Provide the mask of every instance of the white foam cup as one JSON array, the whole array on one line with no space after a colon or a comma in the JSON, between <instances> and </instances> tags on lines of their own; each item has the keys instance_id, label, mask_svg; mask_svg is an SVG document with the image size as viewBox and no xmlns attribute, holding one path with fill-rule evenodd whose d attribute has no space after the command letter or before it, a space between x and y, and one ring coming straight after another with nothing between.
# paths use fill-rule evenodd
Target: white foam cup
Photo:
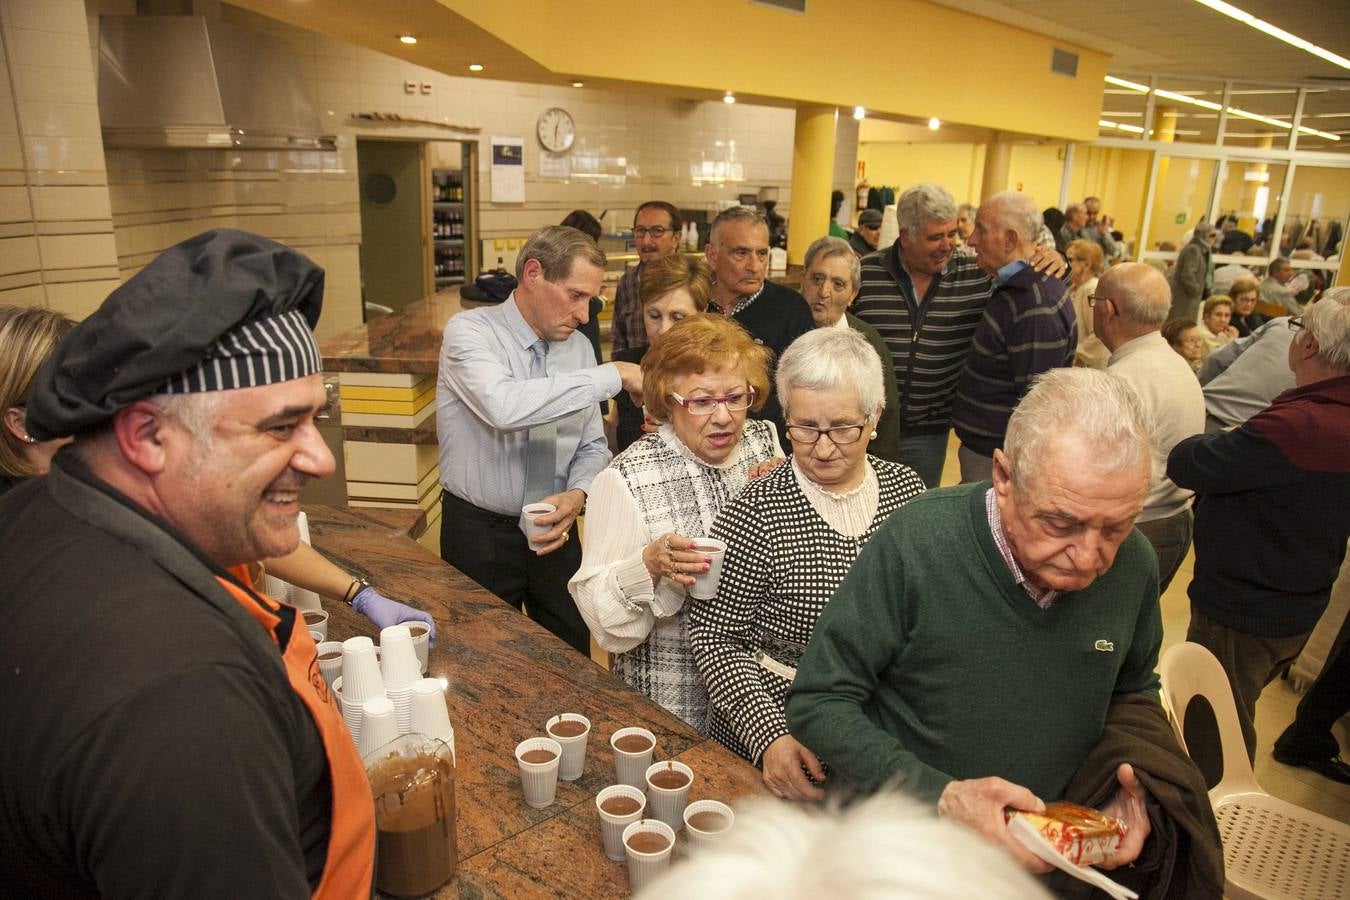
<instances>
[{"instance_id":1,"label":"white foam cup","mask_svg":"<svg viewBox=\"0 0 1350 900\"><path fill-rule=\"evenodd\" d=\"M592 724L587 717L574 713L564 713L548 719L545 732L562 746L562 756L559 774L559 778L566 781L573 781L581 777L584 771L587 746ZM585 726L585 730L577 736L561 736L553 732L553 727L563 721L579 722Z\"/></svg>"},{"instance_id":2,"label":"white foam cup","mask_svg":"<svg viewBox=\"0 0 1350 900\"><path fill-rule=\"evenodd\" d=\"M630 890L637 895L648 883L661 875L668 869L675 839L675 832L668 824L658 819L647 818L636 821L625 827L623 835L624 847L627 858ZM654 832L666 838L667 846L661 851L654 853L635 851L628 843L632 836L643 832Z\"/></svg>"},{"instance_id":3,"label":"white foam cup","mask_svg":"<svg viewBox=\"0 0 1350 900\"><path fill-rule=\"evenodd\" d=\"M651 764L646 773L646 792L648 796L650 815L660 820L676 831L683 827L683 812L687 804L694 777L693 770L682 762L670 760ZM687 776L686 782L682 787L673 789L660 787L652 783L652 776L660 772L669 770L681 772Z\"/></svg>"},{"instance_id":4,"label":"white foam cup","mask_svg":"<svg viewBox=\"0 0 1350 900\"><path fill-rule=\"evenodd\" d=\"M610 860L623 861L626 857L623 838L623 832L628 825L642 818L646 808L646 798L642 790L626 785L613 785L600 791L595 801L601 824L602 837L605 854ZM638 809L626 815L616 815L605 810L602 804L616 796L627 797L639 803Z\"/></svg>"},{"instance_id":5,"label":"white foam cup","mask_svg":"<svg viewBox=\"0 0 1350 900\"><path fill-rule=\"evenodd\" d=\"M547 503L530 503L523 507L520 521L521 529L528 541L532 538L545 534L555 526L552 525L542 525L535 522L537 517L550 515L558 510L555 505Z\"/></svg>"},{"instance_id":6,"label":"white foam cup","mask_svg":"<svg viewBox=\"0 0 1350 900\"><path fill-rule=\"evenodd\" d=\"M381 697L365 701L362 706L361 733L357 743L358 751L363 759L371 753L399 736L393 704L387 698Z\"/></svg>"},{"instance_id":7,"label":"white foam cup","mask_svg":"<svg viewBox=\"0 0 1350 900\"><path fill-rule=\"evenodd\" d=\"M734 814L731 808L724 803L714 800L700 800L687 804L682 815L689 847L691 851L699 850L716 844L730 830L734 823ZM723 817L725 822L724 827L714 830L705 830L697 828L690 824L690 820L698 814L703 812L714 813Z\"/></svg>"},{"instance_id":8,"label":"white foam cup","mask_svg":"<svg viewBox=\"0 0 1350 900\"><path fill-rule=\"evenodd\" d=\"M655 735L647 729L638 727L628 727L617 730L610 740L613 756L617 783L634 787L642 790L646 789L645 772L652 763L655 746ZM617 747L617 741L626 736L640 736L650 741L651 745L647 750L637 753L622 750Z\"/></svg>"},{"instance_id":9,"label":"white foam cup","mask_svg":"<svg viewBox=\"0 0 1350 900\"><path fill-rule=\"evenodd\" d=\"M695 538L694 552L702 553L711 559L709 570L693 574L695 583L688 588L688 595L695 599L706 600L715 599L724 556L727 544L720 540L707 537Z\"/></svg>"},{"instance_id":10,"label":"white foam cup","mask_svg":"<svg viewBox=\"0 0 1350 900\"><path fill-rule=\"evenodd\" d=\"M519 768L525 800L528 805L534 808L544 808L549 806L555 801L558 771L562 753L562 749L558 742L549 738L530 738L517 745L515 755ZM546 750L553 754L553 758L546 762L534 763L524 761L521 756L532 750Z\"/></svg>"}]
</instances>

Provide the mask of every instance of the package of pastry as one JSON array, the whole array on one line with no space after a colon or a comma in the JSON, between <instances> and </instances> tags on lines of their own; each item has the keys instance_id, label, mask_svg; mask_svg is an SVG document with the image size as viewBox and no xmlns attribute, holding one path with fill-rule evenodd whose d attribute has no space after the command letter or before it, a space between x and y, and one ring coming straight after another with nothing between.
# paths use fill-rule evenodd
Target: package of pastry
<instances>
[{"instance_id":1,"label":"package of pastry","mask_svg":"<svg viewBox=\"0 0 1350 900\"><path fill-rule=\"evenodd\" d=\"M1045 812L1008 811L1007 818L1015 816L1023 818L1031 825L1065 858L1076 865L1091 866L1110 860L1116 852L1127 828L1120 820L1083 806L1064 802L1046 804Z\"/></svg>"}]
</instances>

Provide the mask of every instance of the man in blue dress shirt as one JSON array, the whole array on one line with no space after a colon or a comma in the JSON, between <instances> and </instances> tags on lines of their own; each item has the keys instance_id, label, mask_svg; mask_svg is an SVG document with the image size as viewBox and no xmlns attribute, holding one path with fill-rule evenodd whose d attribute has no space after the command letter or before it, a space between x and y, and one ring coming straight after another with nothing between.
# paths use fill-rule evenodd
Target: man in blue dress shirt
<instances>
[{"instance_id":1,"label":"man in blue dress shirt","mask_svg":"<svg viewBox=\"0 0 1350 900\"><path fill-rule=\"evenodd\" d=\"M516 263L517 289L500 306L475 309L451 317L444 332L438 378L437 413L443 495L442 558L529 616L583 654L589 654L589 633L565 586L580 564L579 542L571 539L591 481L611 460L597 404L624 389L640 395L642 380L639 366L621 361L597 366L590 344L577 328L588 320L590 298L599 294L606 257L589 237L573 228L550 225L530 236ZM520 524L524 504L551 503L557 512L534 520L549 530L527 541Z\"/></svg>"}]
</instances>

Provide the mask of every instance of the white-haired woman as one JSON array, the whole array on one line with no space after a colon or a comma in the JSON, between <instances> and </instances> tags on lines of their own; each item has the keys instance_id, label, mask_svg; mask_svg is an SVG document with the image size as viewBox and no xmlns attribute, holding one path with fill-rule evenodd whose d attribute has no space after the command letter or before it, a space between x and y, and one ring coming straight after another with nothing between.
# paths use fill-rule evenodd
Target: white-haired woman
<instances>
[{"instance_id":1,"label":"white-haired woman","mask_svg":"<svg viewBox=\"0 0 1350 900\"><path fill-rule=\"evenodd\" d=\"M850 329L820 329L796 339L779 362L775 383L785 406L788 435L793 447L791 462L753 484L720 512L712 534L728 543L716 600L690 607L690 633L695 658L708 689L711 706L710 735L762 767L765 784L779 797L816 800L824 795L803 773L803 765L817 782L825 777L817 758L790 735L784 714L786 693L817 618L870 536L895 509L924 490L923 482L910 468L869 455L868 446L883 408L882 361L864 337Z\"/></svg>"}]
</instances>

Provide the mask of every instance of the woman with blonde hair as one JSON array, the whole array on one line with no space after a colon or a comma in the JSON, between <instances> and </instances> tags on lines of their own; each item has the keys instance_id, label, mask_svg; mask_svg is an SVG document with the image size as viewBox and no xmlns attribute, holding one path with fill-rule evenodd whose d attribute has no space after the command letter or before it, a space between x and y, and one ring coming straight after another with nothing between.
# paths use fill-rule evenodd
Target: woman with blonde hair
<instances>
[{"instance_id":1,"label":"woman with blonde hair","mask_svg":"<svg viewBox=\"0 0 1350 900\"><path fill-rule=\"evenodd\" d=\"M689 317L706 311L710 305L712 285L711 271L704 261L677 253L651 261L644 266L639 281L638 295L648 346L677 323ZM645 429L643 412L621 391L616 400L618 415L616 434L617 451L622 451L642 437L644 432L655 427L652 423ZM633 350L620 350L614 354L615 360L640 363L648 347Z\"/></svg>"},{"instance_id":2,"label":"woman with blonde hair","mask_svg":"<svg viewBox=\"0 0 1350 900\"><path fill-rule=\"evenodd\" d=\"M615 654L612 672L703 733L707 731L708 697L691 652L687 623L687 606L687 592L695 574L709 570L710 557L694 549L698 538L709 535L718 512L747 486L755 468L783 454L772 423L747 419L748 412L762 407L769 393L768 351L732 320L712 315L694 315L675 324L652 344L642 362L645 409L664 424L623 451L594 480L589 494L580 568L569 582L569 591L600 648Z\"/></svg>"},{"instance_id":3,"label":"woman with blonde hair","mask_svg":"<svg viewBox=\"0 0 1350 900\"><path fill-rule=\"evenodd\" d=\"M0 412L3 416L3 427L0 432L0 495L23 480L46 473L56 451L71 439L66 438L49 441L37 441L26 431L26 407L30 386L36 373L60 340L76 323L65 315L45 308L5 306L0 308Z\"/></svg>"},{"instance_id":4,"label":"woman with blonde hair","mask_svg":"<svg viewBox=\"0 0 1350 900\"><path fill-rule=\"evenodd\" d=\"M1077 322L1077 347L1075 358L1076 365L1102 369L1106 367L1110 352L1093 332L1093 316L1088 299L1095 290L1104 266L1104 255L1099 244L1094 241L1079 239L1068 243L1065 255L1070 266L1070 294Z\"/></svg>"}]
</instances>

